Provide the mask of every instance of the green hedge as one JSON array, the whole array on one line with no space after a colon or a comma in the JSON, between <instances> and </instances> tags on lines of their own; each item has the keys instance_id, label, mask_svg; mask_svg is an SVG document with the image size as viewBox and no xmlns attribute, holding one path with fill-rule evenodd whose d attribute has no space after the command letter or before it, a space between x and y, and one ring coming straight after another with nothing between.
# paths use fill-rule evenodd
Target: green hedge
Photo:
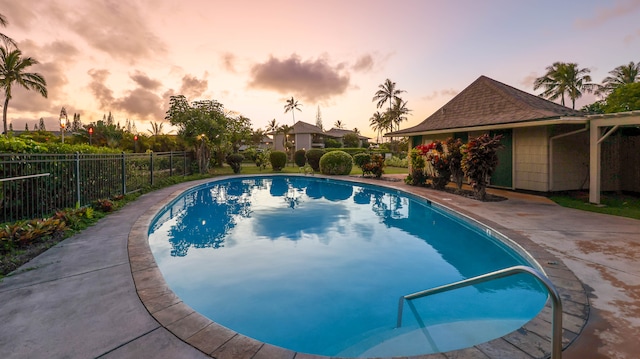
<instances>
[{"instance_id":1,"label":"green hedge","mask_svg":"<svg viewBox=\"0 0 640 359\"><path fill-rule=\"evenodd\" d=\"M269 158L270 160L271 165L274 171L280 171L285 167L287 160L287 156L285 152L281 151L272 151Z\"/></svg>"},{"instance_id":2,"label":"green hedge","mask_svg":"<svg viewBox=\"0 0 640 359\"><path fill-rule=\"evenodd\" d=\"M322 156L320 160L320 169L321 173L328 175L347 175L351 172L353 165L353 160L352 156L347 153L343 151L331 151Z\"/></svg>"}]
</instances>

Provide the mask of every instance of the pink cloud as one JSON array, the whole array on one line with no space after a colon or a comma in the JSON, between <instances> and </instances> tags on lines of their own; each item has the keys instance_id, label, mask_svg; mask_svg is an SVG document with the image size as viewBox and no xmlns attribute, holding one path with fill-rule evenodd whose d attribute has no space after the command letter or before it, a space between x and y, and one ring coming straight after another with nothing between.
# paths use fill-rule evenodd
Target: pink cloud
<instances>
[{"instance_id":1,"label":"pink cloud","mask_svg":"<svg viewBox=\"0 0 640 359\"><path fill-rule=\"evenodd\" d=\"M251 70L251 79L249 86L255 88L273 90L285 94L293 94L308 101L315 102L328 99L334 96L343 94L349 86L350 78L348 73L341 72L343 64L332 66L324 58L302 61L299 56L293 54L289 58L281 59L271 57L265 62L254 65Z\"/></svg>"}]
</instances>

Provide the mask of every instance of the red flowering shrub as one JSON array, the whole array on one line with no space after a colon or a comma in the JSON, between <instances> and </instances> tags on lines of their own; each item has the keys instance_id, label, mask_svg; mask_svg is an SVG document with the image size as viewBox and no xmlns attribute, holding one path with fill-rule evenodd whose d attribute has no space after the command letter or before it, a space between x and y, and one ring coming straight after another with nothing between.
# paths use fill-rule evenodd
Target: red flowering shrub
<instances>
[{"instance_id":1,"label":"red flowering shrub","mask_svg":"<svg viewBox=\"0 0 640 359\"><path fill-rule=\"evenodd\" d=\"M477 199L484 201L486 196L486 188L489 180L498 163L497 151L504 147L500 142L502 135L497 135L491 138L487 133L469 141L462 149L463 156L462 161L462 167L466 175L470 180Z\"/></svg>"}]
</instances>

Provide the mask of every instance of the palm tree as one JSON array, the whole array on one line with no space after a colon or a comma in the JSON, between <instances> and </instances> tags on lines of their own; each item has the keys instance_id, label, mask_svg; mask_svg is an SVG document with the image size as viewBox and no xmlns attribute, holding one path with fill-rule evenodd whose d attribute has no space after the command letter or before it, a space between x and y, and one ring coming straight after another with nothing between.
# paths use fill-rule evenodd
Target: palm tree
<instances>
[{"instance_id":1,"label":"palm tree","mask_svg":"<svg viewBox=\"0 0 640 359\"><path fill-rule=\"evenodd\" d=\"M3 33L0 33L0 39L4 44L7 49L12 46L17 49L17 45L15 41ZM4 15L0 14L0 26L5 27L8 25L8 21Z\"/></svg>"},{"instance_id":2,"label":"palm tree","mask_svg":"<svg viewBox=\"0 0 640 359\"><path fill-rule=\"evenodd\" d=\"M396 83L391 81L390 79L386 79L383 84L379 85L379 90L375 94L372 101L378 101L376 105L378 109L383 106L385 102L389 102L389 110L391 111L393 101L400 98L398 95L406 91L396 89Z\"/></svg>"},{"instance_id":3,"label":"palm tree","mask_svg":"<svg viewBox=\"0 0 640 359\"><path fill-rule=\"evenodd\" d=\"M293 125L295 125L295 110L301 111L302 110L298 107L303 105L299 104L297 100L295 100L293 96L291 99L288 99L286 105L284 106L285 114L290 111L292 112L293 118Z\"/></svg>"},{"instance_id":4,"label":"palm tree","mask_svg":"<svg viewBox=\"0 0 640 359\"><path fill-rule=\"evenodd\" d=\"M345 126L342 122L341 120L336 120L334 124L335 127L339 129L343 129Z\"/></svg>"},{"instance_id":5,"label":"palm tree","mask_svg":"<svg viewBox=\"0 0 640 359\"><path fill-rule=\"evenodd\" d=\"M276 119L271 119L273 120L269 121L266 127L266 130L270 132L276 132L278 128L278 125Z\"/></svg>"},{"instance_id":6,"label":"palm tree","mask_svg":"<svg viewBox=\"0 0 640 359\"><path fill-rule=\"evenodd\" d=\"M550 100L555 100L561 97L561 104L565 106L565 93L572 101L572 108L575 109L575 100L581 97L583 91L590 92L595 89L595 84L590 83L591 79L589 74L590 70L586 68L579 69L577 63L566 63L556 62L546 68L547 73L541 77L534 80L534 90L543 87L544 91L539 95Z\"/></svg>"},{"instance_id":7,"label":"palm tree","mask_svg":"<svg viewBox=\"0 0 640 359\"><path fill-rule=\"evenodd\" d=\"M390 120L389 126L391 127L391 131L393 131L393 124L397 125L397 129L400 130L400 123L407 120L406 115L412 111L406 107L408 101L404 101L400 98L396 98L394 102L393 101L393 106L391 110L390 116L391 122Z\"/></svg>"},{"instance_id":8,"label":"palm tree","mask_svg":"<svg viewBox=\"0 0 640 359\"><path fill-rule=\"evenodd\" d=\"M162 135L163 133L163 123L161 122L151 122L151 126L152 128L148 130L152 136L156 137Z\"/></svg>"},{"instance_id":9,"label":"palm tree","mask_svg":"<svg viewBox=\"0 0 640 359\"><path fill-rule=\"evenodd\" d=\"M369 120L370 122L370 126L373 130L377 132L377 143L381 142L380 141L380 135L383 129L387 128L386 127L384 114L383 114L378 111L377 110Z\"/></svg>"},{"instance_id":10,"label":"palm tree","mask_svg":"<svg viewBox=\"0 0 640 359\"><path fill-rule=\"evenodd\" d=\"M623 85L638 82L640 82L640 62L635 64L632 60L628 65L622 65L609 72L610 76L606 77L603 81L601 86L594 92L599 95L601 94L606 95L610 94L613 90Z\"/></svg>"},{"instance_id":11,"label":"palm tree","mask_svg":"<svg viewBox=\"0 0 640 359\"><path fill-rule=\"evenodd\" d=\"M23 58L20 50L16 49L10 51L0 46L0 87L4 90L5 96L3 111L3 123L4 133L7 134L7 110L9 101L12 97L12 87L14 83L19 85L28 90L34 90L38 92L45 98L48 96L45 78L39 73L28 73L23 70L33 65L38 64L38 61L30 57Z\"/></svg>"}]
</instances>

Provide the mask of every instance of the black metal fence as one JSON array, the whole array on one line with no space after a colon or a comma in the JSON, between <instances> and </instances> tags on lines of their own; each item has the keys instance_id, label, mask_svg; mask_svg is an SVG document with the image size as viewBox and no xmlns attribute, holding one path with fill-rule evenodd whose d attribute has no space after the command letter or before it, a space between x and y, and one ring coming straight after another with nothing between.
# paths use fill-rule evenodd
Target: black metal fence
<instances>
[{"instance_id":1,"label":"black metal fence","mask_svg":"<svg viewBox=\"0 0 640 359\"><path fill-rule=\"evenodd\" d=\"M155 184L160 179L175 176L183 176L191 173L191 154L186 152L163 152L159 153L127 154L18 154L0 153L0 223L47 216L60 209L86 205L98 199L110 198L138 191L146 186Z\"/></svg>"}]
</instances>

